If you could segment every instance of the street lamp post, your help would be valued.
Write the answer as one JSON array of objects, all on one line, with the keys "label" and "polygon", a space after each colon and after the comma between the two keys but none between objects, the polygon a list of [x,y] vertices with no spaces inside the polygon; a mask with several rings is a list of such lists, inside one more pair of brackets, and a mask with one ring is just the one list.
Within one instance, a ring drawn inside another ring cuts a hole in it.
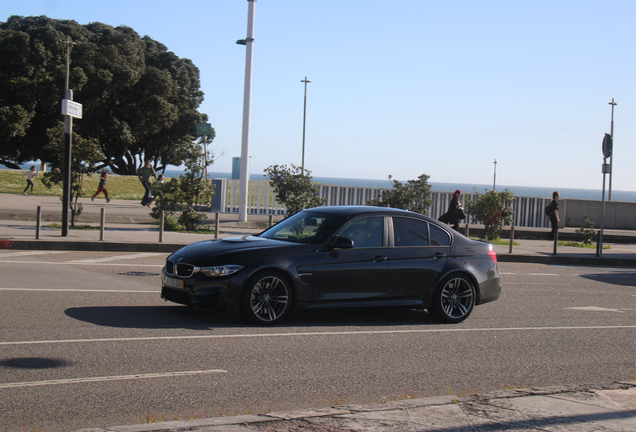
[{"label": "street lamp post", "polygon": [[239,222],[247,222],[248,194],[249,172],[249,153],[250,123],[251,103],[252,69],[254,34],[254,20],[255,4],[256,0],[248,0],[249,5],[248,12],[248,18],[247,35],[246,39],[239,40],[235,43],[246,46],[246,63],[244,93],[243,118],[242,132],[241,165],[239,195],[239,213],[238,218]]},{"label": "street lamp post", "polygon": [[303,126],[302,149],[301,173],[304,178],[304,170],[305,150],[305,135],[306,117],[306,113],[307,91],[307,84],[311,82],[307,78],[305,75],[305,79],[300,81],[304,83],[304,103],[303,122]]},{"label": "street lamp post", "polygon": [[497,162],[495,158],[494,163],[494,169],[493,186],[493,192],[497,191],[496,190],[496,166]]},{"label": "street lamp post", "polygon": [[[612,174],[613,158],[614,160],[613,153],[613,148],[612,151],[612,156],[610,157],[609,172],[609,189],[608,200],[611,201],[612,187]],[[612,98],[612,100],[609,104],[612,106],[611,111],[611,126],[610,135],[612,139],[612,144],[613,142],[613,130],[614,122],[613,118],[614,114],[614,107],[618,104],[614,102],[614,98]]]}]

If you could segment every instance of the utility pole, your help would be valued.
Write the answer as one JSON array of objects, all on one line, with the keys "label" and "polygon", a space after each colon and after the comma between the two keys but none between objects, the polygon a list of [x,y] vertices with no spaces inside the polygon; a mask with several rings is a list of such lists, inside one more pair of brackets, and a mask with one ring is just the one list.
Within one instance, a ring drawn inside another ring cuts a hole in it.
[{"label": "utility pole", "polygon": [[[70,197],[71,193],[71,162],[72,140],[72,135],[73,117],[70,115],[64,115],[65,129],[64,165],[63,190],[62,229],[61,236],[65,237],[68,236],[69,222]],[[70,51],[72,43],[69,35],[67,36],[66,61],[66,74],[64,99],[73,101],[73,92],[69,88],[70,62]]]},{"label": "utility pole", "polygon": [[496,190],[496,166],[497,162],[495,158],[494,163],[494,169],[493,186],[493,192],[497,191]]},{"label": "utility pole", "polygon": [[304,174],[305,146],[305,136],[306,114],[307,91],[307,84],[311,82],[307,78],[305,75],[305,79],[300,81],[304,83],[304,102],[303,125],[302,149],[301,174],[304,178]]},{"label": "utility pole", "polygon": [[[613,158],[614,160],[613,153],[613,147],[612,150],[612,156],[610,157],[609,172],[609,191],[608,200],[611,201],[612,189],[612,174]],[[613,121],[614,113],[614,107],[618,104],[614,102],[614,98],[612,98],[612,100],[609,104],[612,106],[611,111],[611,126],[610,135],[612,139],[612,148],[613,146],[613,135],[614,119]]]}]

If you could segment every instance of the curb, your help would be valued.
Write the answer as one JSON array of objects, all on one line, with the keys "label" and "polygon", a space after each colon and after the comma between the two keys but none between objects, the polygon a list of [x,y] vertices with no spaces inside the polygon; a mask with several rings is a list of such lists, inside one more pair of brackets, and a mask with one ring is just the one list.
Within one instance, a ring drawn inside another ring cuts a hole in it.
[{"label": "curb", "polygon": [[171,253],[187,245],[188,244],[160,243],[133,243],[111,242],[79,241],[60,241],[22,240],[0,240],[0,250],[52,250],[75,251],[95,251],[118,252],[152,252]]},{"label": "curb", "polygon": [[[52,250],[106,252],[143,252],[172,253],[179,249],[188,245],[190,243],[146,243],[93,241],[23,240],[16,240],[0,239],[0,250]],[[589,256],[540,254],[538,255],[497,253],[497,262],[528,263],[581,266],[605,266],[636,267],[636,259],[615,257],[617,258]]]}]

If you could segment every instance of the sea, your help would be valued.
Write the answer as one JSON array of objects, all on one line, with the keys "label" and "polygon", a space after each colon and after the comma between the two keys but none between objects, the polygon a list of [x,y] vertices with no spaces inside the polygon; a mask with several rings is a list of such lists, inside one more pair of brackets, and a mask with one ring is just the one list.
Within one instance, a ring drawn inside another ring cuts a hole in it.
[{"label": "sea", "polygon": [[[603,189],[549,188],[545,187],[506,185],[495,184],[495,191],[502,191],[507,189],[516,196],[551,198],[553,191],[558,190],[562,198],[593,200],[603,200]],[[315,183],[341,186],[383,188],[392,188],[392,183],[387,179],[367,179],[324,177],[313,176],[311,180]],[[460,183],[429,182],[432,191],[441,192],[453,192],[458,189],[465,193],[482,192],[493,190],[493,185]],[[612,190],[611,201],[636,202],[636,191],[628,191]],[[222,172],[207,172],[210,179],[231,179],[233,174]],[[177,169],[169,169],[164,172],[166,177],[178,177],[185,171]],[[267,178],[262,174],[250,174],[250,180],[264,180]],[[28,163],[19,165],[26,171],[30,166],[35,164],[39,169],[39,163]],[[609,200],[609,190],[605,189],[605,200]],[[0,164],[0,169],[7,168]],[[398,180],[404,183],[407,180]]]}]

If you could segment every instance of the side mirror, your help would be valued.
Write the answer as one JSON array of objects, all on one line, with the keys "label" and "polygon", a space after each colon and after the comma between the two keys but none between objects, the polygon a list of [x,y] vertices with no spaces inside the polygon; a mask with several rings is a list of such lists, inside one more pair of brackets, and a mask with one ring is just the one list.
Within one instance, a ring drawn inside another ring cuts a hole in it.
[{"label": "side mirror", "polygon": [[353,248],[354,244],[354,242],[350,239],[344,237],[338,236],[336,236],[327,246],[328,250],[339,249],[348,249]]}]

